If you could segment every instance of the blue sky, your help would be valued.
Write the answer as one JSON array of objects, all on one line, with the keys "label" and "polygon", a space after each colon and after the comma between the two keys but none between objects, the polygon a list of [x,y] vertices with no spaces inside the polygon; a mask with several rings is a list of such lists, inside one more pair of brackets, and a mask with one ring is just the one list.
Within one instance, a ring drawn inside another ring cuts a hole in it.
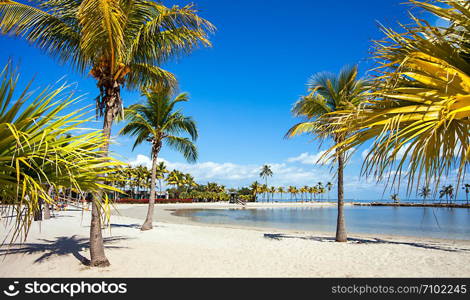
[{"label": "blue sky", "polygon": [[[382,38],[376,22],[397,28],[397,22],[408,23],[407,12],[409,6],[403,5],[401,0],[316,1],[310,0],[293,0],[288,2],[277,0],[196,0],[201,15],[212,22],[218,29],[212,37],[213,47],[196,51],[191,55],[162,66],[177,75],[182,91],[190,92],[191,101],[181,106],[186,114],[194,117],[198,124],[200,137],[197,143],[200,155],[198,164],[188,165],[180,154],[164,148],[160,155],[170,167],[193,173],[198,182],[217,181],[231,187],[240,187],[259,179],[258,175],[260,166],[267,163],[273,166],[274,175],[269,184],[282,185],[310,185],[333,180],[328,167],[319,167],[312,164],[321,149],[306,136],[290,140],[283,139],[284,134],[296,121],[290,114],[291,105],[305,92],[305,85],[309,77],[316,72],[325,71],[337,72],[345,64],[358,64],[362,75],[372,64],[368,59],[371,48],[371,40]],[[98,92],[94,80],[75,73],[66,66],[62,66],[21,40],[0,36],[0,56],[2,65],[10,58],[20,66],[23,82],[35,76],[35,86],[44,86],[65,76],[68,82],[76,83],[79,92],[87,95],[83,103],[92,104]],[[382,186],[359,178],[363,148],[357,151],[346,170],[346,198],[363,199],[377,199],[382,197]],[[118,124],[113,127],[115,142],[111,149],[125,160],[136,163],[147,163],[150,149],[149,145],[141,145],[131,152],[132,138],[115,136],[122,126]],[[122,95],[126,106],[141,100],[138,92],[126,92]],[[188,3],[185,1],[163,1],[167,5]],[[89,125],[100,128],[100,121]]]}]

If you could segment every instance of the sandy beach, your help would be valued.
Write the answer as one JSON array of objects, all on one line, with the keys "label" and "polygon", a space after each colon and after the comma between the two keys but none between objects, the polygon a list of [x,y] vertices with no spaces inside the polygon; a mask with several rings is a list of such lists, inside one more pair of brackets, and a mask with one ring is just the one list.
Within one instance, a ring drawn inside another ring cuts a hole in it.
[{"label": "sandy beach", "polygon": [[[156,205],[154,230],[142,232],[138,229],[145,215],[138,216],[139,212],[145,211],[146,205],[119,205],[111,218],[111,225],[103,231],[106,250],[111,266],[103,269],[89,268],[80,262],[89,257],[88,244],[90,213],[70,210],[56,213],[56,217],[50,220],[34,223],[26,243],[0,247],[0,277],[470,277],[470,241],[418,238],[378,235],[373,236],[350,234],[350,242],[341,244],[332,242],[333,233],[308,232],[227,226],[216,226],[196,223],[186,218],[172,215],[172,210],[184,208],[226,208],[228,204],[188,204]],[[294,205],[319,205],[315,204],[276,204],[251,204],[248,208]],[[2,227],[2,238],[7,230]]]}]

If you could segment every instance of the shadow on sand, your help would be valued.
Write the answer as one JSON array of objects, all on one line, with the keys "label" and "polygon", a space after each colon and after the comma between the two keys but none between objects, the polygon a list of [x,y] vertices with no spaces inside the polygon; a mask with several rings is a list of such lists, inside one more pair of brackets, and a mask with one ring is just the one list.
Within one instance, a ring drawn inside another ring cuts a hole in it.
[{"label": "shadow on sand", "polygon": [[[89,260],[80,254],[79,252],[89,248],[89,238],[79,238],[75,235],[71,237],[58,237],[54,240],[42,239],[38,239],[43,243],[31,243],[13,244],[7,247],[8,249],[0,249],[0,256],[5,256],[15,254],[27,254],[44,253],[40,257],[35,260],[34,263],[40,263],[55,255],[60,256],[72,254],[75,258],[85,265],[89,265]],[[104,242],[105,248],[112,249],[122,249],[123,247],[108,245],[123,240],[127,240],[128,238],[118,236],[118,237],[103,238]]]},{"label": "shadow on sand", "polygon": [[[393,241],[376,238],[367,239],[355,238],[348,238],[348,242],[356,244],[387,244],[404,245],[421,248],[451,252],[470,252],[470,248],[458,248],[450,246],[443,246],[442,244],[434,243],[409,242],[403,241]],[[315,241],[322,242],[335,242],[335,238],[327,237],[305,236],[299,236],[280,234],[271,234],[267,233],[263,235],[265,238],[274,240],[289,239],[299,239]]]},{"label": "shadow on sand", "polygon": [[[127,228],[136,229],[140,230],[142,226],[142,224],[117,224],[113,223],[109,225],[111,226],[109,227],[114,228]],[[153,228],[163,228],[166,226],[158,225],[153,225]]]},{"label": "shadow on sand", "polygon": [[140,224],[110,224],[111,228],[128,228],[139,229],[143,226]]}]

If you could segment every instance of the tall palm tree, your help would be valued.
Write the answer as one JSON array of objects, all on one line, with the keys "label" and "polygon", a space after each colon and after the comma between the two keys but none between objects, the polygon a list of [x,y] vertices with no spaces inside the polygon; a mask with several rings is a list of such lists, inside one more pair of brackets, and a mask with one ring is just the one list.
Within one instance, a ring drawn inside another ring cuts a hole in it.
[{"label": "tall palm tree", "polygon": [[265,184],[264,184],[260,186],[260,193],[264,194],[264,198],[263,196],[264,201],[268,202],[267,195],[268,190],[268,186]]},{"label": "tall palm tree", "polygon": [[379,75],[374,81],[372,93],[373,98],[359,110],[346,110],[337,114],[336,123],[355,133],[338,146],[343,152],[371,140],[372,144],[363,168],[363,174],[375,176],[380,179],[393,177],[392,183],[400,181],[401,177],[406,177],[408,184],[408,193],[422,182],[427,186],[433,181],[436,189],[440,183],[440,178],[457,169],[457,182],[464,178],[470,159],[470,91],[470,5],[469,1],[453,0],[419,1],[411,0],[414,6],[423,8],[434,17],[445,21],[449,26],[438,27],[413,16],[412,24],[400,27],[404,31],[400,33],[388,28],[382,28],[386,35],[384,40],[375,42],[374,58],[377,62]]},{"label": "tall palm tree", "polygon": [[304,186],[299,189],[301,190],[299,190],[302,195],[302,202],[307,201],[308,203],[308,196],[309,188],[308,186]]},{"label": "tall palm tree", "polygon": [[418,195],[423,198],[423,202],[424,204],[428,196],[430,196],[431,192],[431,189],[427,186],[422,186],[420,190]]},{"label": "tall palm tree", "polygon": [[162,192],[162,181],[165,177],[165,174],[169,173],[164,162],[159,162],[161,163],[158,163],[156,171],[156,179],[160,180],[159,181],[159,189],[160,195]]},{"label": "tall palm tree", "polygon": [[281,200],[283,199],[283,195],[285,192],[284,188],[282,187],[278,187],[277,191],[280,195]]},{"label": "tall palm tree", "polygon": [[[100,95],[96,98],[97,112],[104,117],[103,128],[104,134],[108,141],[103,145],[102,152],[104,157],[108,156],[109,142],[113,120],[123,112],[123,102],[121,98],[121,88],[136,89],[157,85],[176,87],[176,78],[171,74],[158,66],[176,55],[190,52],[199,45],[211,46],[207,35],[215,29],[211,23],[197,15],[197,12],[191,4],[183,7],[174,6],[169,8],[160,3],[142,0],[79,0],[75,1],[65,0],[34,1],[36,5],[29,5],[9,0],[0,0],[0,32],[4,34],[20,36],[60,62],[68,64],[83,74],[90,73],[97,81]],[[92,204],[92,216],[90,230],[90,244],[91,266],[101,267],[108,266],[109,262],[105,255],[101,229],[101,214],[100,205],[95,200]],[[97,198],[102,198],[100,192]]]},{"label": "tall palm tree", "polygon": [[294,195],[293,190],[294,187],[293,186],[289,186],[287,187],[287,191],[290,195],[290,199],[292,203],[293,202],[293,198],[294,200],[293,195]]},{"label": "tall palm tree", "polygon": [[172,170],[168,175],[166,179],[167,184],[174,187],[176,189],[180,183],[182,179],[183,174],[177,170]]},{"label": "tall palm tree", "polygon": [[326,185],[326,187],[328,191],[328,203],[330,200],[330,192],[333,186],[334,185],[330,182],[329,181]]},{"label": "tall palm tree", "polygon": [[470,188],[470,184],[464,184],[463,189],[465,190],[466,198],[467,206],[469,203],[469,198]]},{"label": "tall palm tree", "polygon": [[[104,187],[108,192],[119,190],[107,184],[102,185],[97,182],[103,174],[113,173],[113,167],[125,165],[109,157],[103,157],[99,149],[106,142],[101,131],[92,131],[73,136],[68,133],[80,129],[84,123],[91,120],[85,118],[85,109],[71,109],[79,102],[70,92],[67,85],[35,92],[29,91],[30,83],[21,93],[15,92],[19,76],[13,72],[10,64],[0,71],[0,198],[3,204],[11,204],[0,207],[0,218],[6,215],[17,215],[11,220],[15,223],[10,234],[6,233],[12,242],[19,237],[26,237],[34,215],[40,213],[39,208],[42,203],[49,205],[56,202],[51,196],[51,188],[57,191],[61,187],[67,187],[81,193],[85,191],[94,192]],[[116,181],[115,177],[108,175],[109,182]],[[103,205],[108,203],[107,198]]]},{"label": "tall palm tree", "polygon": [[[147,100],[145,104],[135,104],[126,109],[125,116],[128,123],[121,129],[120,134],[134,136],[136,139],[132,149],[146,141],[151,143],[152,170],[151,186],[151,190],[147,215],[146,219],[141,228],[143,231],[152,229],[157,171],[157,162],[158,156],[164,144],[169,147],[183,154],[188,161],[193,162],[197,160],[198,153],[193,141],[197,140],[198,134],[195,122],[192,118],[184,116],[179,110],[175,110],[175,105],[179,103],[188,101],[188,95],[184,93],[172,98],[168,90],[164,89],[162,90],[148,90],[143,93]],[[189,134],[190,138],[180,136],[181,133]]]},{"label": "tall palm tree", "polygon": [[271,201],[274,202],[274,196],[277,190],[276,187],[273,186],[269,188],[268,191],[271,195]]},{"label": "tall palm tree", "polygon": [[187,173],[189,174],[184,174],[185,184],[187,187],[187,192],[189,192],[189,189],[193,188],[197,186],[197,184],[194,179],[194,178],[191,174]]},{"label": "tall palm tree", "polygon": [[144,166],[140,165],[135,168],[135,172],[138,197],[141,199],[142,199],[142,190],[145,186],[146,176],[146,172],[147,168]]},{"label": "tall palm tree", "polygon": [[[273,173],[271,169],[271,166],[267,165],[263,165],[261,169],[261,171],[259,175],[261,178],[265,179],[265,184],[266,186],[267,187],[268,181],[268,177],[272,177],[273,175]],[[268,191],[268,189],[266,187],[265,191],[266,194]],[[266,195],[267,197],[267,194]]]},{"label": "tall palm tree", "polygon": [[[322,182],[318,182],[316,187],[317,189],[317,194],[320,195],[324,192],[324,187]],[[321,197],[318,199],[321,200]]]},{"label": "tall palm tree", "polygon": [[260,193],[260,184],[256,181],[252,183],[250,187],[254,200],[254,202],[256,202],[257,194]]},{"label": "tall palm tree", "polygon": [[446,194],[449,196],[449,200],[451,204],[454,197],[454,187],[452,185],[448,185],[446,188]]},{"label": "tall palm tree", "polygon": [[[286,136],[290,138],[304,133],[313,134],[320,138],[331,138],[337,144],[341,144],[350,133],[347,130],[337,131],[336,126],[332,126],[332,120],[329,116],[330,113],[347,109],[354,110],[366,99],[366,93],[369,88],[368,82],[357,78],[358,72],[357,66],[346,66],[340,71],[339,75],[328,73],[317,73],[308,81],[308,95],[302,97],[294,106],[292,110],[293,114],[298,117],[306,118],[306,121],[300,123],[294,126],[287,132]],[[335,153],[334,157],[338,164],[337,171],[338,211],[336,237],[336,242],[347,242],[347,237],[344,216],[344,199],[343,176],[345,160],[345,155],[340,148]]]},{"label": "tall palm tree", "polygon": [[307,190],[309,194],[310,192],[310,201],[315,200],[316,200],[316,195],[318,190],[317,187],[308,187]]},{"label": "tall palm tree", "polygon": [[444,196],[446,197],[446,201],[447,203],[449,202],[448,199],[448,187],[446,186],[442,186],[442,188],[439,192],[439,197],[441,200]]},{"label": "tall palm tree", "polygon": [[294,196],[296,200],[297,203],[298,201],[298,194],[300,193],[300,189],[294,186],[293,192],[294,194]]}]

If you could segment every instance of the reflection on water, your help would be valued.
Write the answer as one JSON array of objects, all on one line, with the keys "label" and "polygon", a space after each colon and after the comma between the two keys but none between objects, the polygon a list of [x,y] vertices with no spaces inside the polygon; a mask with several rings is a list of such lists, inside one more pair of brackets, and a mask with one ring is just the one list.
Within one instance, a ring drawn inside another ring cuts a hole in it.
[{"label": "reflection on water", "polygon": [[[372,207],[346,206],[345,211],[348,232],[361,233],[386,234],[470,240],[470,209],[418,207]],[[296,208],[271,208],[249,209],[199,209],[177,210],[174,215],[189,217],[194,221],[215,224],[234,224],[250,226],[286,229],[321,231],[335,231],[337,207],[308,207]]]}]

